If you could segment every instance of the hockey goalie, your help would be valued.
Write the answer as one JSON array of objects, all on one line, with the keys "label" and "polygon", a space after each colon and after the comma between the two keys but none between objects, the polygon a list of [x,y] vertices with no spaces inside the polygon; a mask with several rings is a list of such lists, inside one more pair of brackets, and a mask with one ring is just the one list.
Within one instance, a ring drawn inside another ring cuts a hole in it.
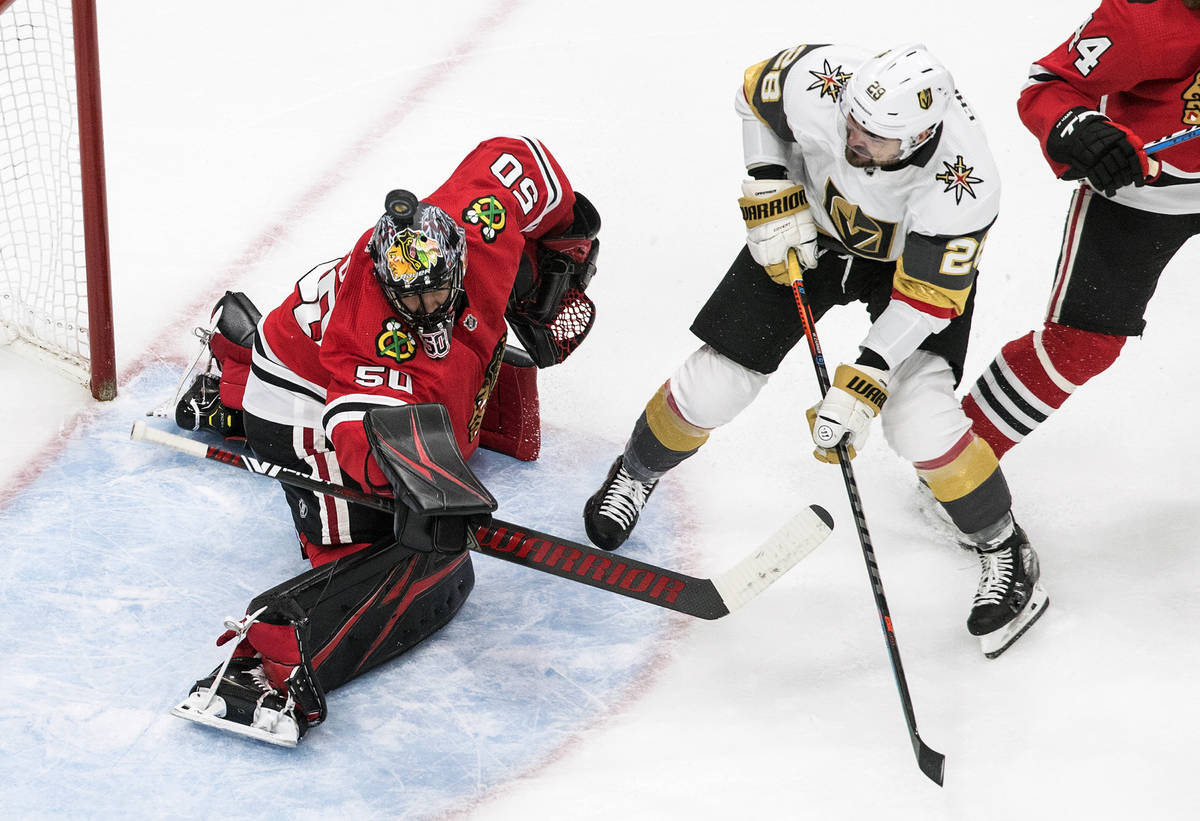
[{"label": "hockey goalie", "polygon": [[[529,461],[537,457],[540,440],[536,370],[562,362],[589,334],[596,312],[585,291],[595,271],[600,220],[591,202],[574,191],[553,155],[535,138],[489,138],[474,149],[439,188],[422,200],[402,189],[387,194],[383,216],[339,259],[316,266],[299,280],[290,296],[263,317],[243,294],[228,293],[218,304],[206,342],[211,358],[180,395],[174,412],[179,426],[243,440],[258,458],[345,487],[396,498],[395,516],[297,487],[283,486],[302,554],[313,568],[253,598],[243,619],[230,619],[217,643],[228,649],[225,660],[172,711],[179,717],[289,747],[326,718],[326,694],[360,674],[402,654],[451,621],[474,586],[468,540],[497,504],[466,463],[480,445]],[[510,327],[522,347],[507,345]]]}]

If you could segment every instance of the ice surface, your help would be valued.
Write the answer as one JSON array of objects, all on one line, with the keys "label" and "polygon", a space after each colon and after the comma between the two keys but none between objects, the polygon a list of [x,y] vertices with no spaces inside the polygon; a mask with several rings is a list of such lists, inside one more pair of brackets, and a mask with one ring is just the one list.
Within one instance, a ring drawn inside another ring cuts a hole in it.
[{"label": "ice surface", "polygon": [[[0,351],[0,635],[5,640],[0,673],[0,803],[7,817],[34,818],[384,818],[462,815],[483,819],[604,818],[1184,819],[1194,817],[1200,617],[1195,405],[1190,368],[1200,247],[1190,243],[1163,276],[1143,339],[1004,461],[1020,520],[1038,549],[1051,602],[1047,615],[1003,657],[988,662],[964,628],[978,567],[921,513],[913,475],[876,433],[855,465],[922,737],[948,759],[941,791],[916,770],[839,472],[810,459],[802,414],[817,390],[806,351],[796,350],[751,408],[659,487],[629,553],[701,576],[723,571],[803,504],[823,504],[838,522],[832,538],[759,598],[725,620],[699,623],[479,555],[479,584],[459,618],[420,650],[331,694],[331,717],[290,752],[211,732],[168,716],[170,706],[221,658],[212,639],[252,596],[303,569],[276,489],[265,480],[128,440],[129,425],[168,391],[193,349],[189,333],[226,288],[244,289],[262,308],[275,304],[311,264],[340,255],[375,217],[387,189],[431,190],[479,140],[498,133],[541,137],[604,216],[600,272],[590,291],[601,311],[594,334],[566,365],[541,373],[547,456],[530,466],[485,454],[475,463],[510,519],[580,537],[578,513],[649,396],[695,343],[686,327],[744,236],[734,205],[743,168],[732,96],[746,67],[798,42],[850,41],[871,47],[921,39],[947,63],[988,130],[1006,187],[983,265],[968,374],[977,374],[1001,344],[1041,321],[1070,186],[1054,181],[1013,107],[1029,63],[1068,35],[1092,9],[1092,2],[806,4],[777,0],[706,7],[684,2],[579,4],[508,0],[415,6],[374,0],[186,5],[127,0],[100,8],[120,399],[106,407]],[[848,308],[821,321],[821,343],[831,362],[850,355],[866,327],[861,311]]]}]

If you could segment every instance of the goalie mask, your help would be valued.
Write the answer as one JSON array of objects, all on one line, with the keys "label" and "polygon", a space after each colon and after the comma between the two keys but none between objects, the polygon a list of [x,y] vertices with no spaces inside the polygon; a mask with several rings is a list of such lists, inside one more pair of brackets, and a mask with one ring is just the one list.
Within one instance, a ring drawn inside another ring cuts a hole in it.
[{"label": "goalie mask", "polygon": [[874,167],[891,165],[904,161],[933,136],[944,117],[955,86],[952,76],[921,44],[912,44],[887,50],[862,64],[847,82],[838,99],[839,128],[846,138],[846,161],[856,167]]},{"label": "goalie mask", "polygon": [[385,212],[376,225],[368,246],[374,265],[374,274],[393,310],[420,339],[426,355],[434,359],[444,358],[449,352],[453,327],[463,288],[467,249],[464,230],[443,210],[429,203],[419,202],[409,191],[397,190],[389,193],[385,202]]}]

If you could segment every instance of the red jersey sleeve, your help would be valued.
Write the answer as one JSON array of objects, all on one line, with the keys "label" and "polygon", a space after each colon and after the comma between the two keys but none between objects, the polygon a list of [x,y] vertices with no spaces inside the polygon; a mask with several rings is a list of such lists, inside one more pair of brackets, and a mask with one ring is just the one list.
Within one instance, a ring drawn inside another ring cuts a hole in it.
[{"label": "red jersey sleeve", "polygon": [[566,227],[571,222],[575,197],[568,181],[557,161],[539,140],[525,137],[497,137],[482,142],[461,162],[449,179],[426,199],[459,219],[467,230],[469,239],[476,234],[484,245],[493,244],[506,232],[516,232],[524,238],[538,238]]},{"label": "red jersey sleeve", "polygon": [[[1131,3],[1126,0],[1104,0],[1072,36],[1030,67],[1029,79],[1020,94],[1016,108],[1023,123],[1036,136],[1045,154],[1046,140],[1055,122],[1067,111],[1078,106],[1099,110],[1147,141],[1171,134],[1189,125],[1200,123],[1200,49],[1200,11],[1192,11],[1179,2]],[[1047,160],[1059,177],[1067,168],[1047,156]]]}]

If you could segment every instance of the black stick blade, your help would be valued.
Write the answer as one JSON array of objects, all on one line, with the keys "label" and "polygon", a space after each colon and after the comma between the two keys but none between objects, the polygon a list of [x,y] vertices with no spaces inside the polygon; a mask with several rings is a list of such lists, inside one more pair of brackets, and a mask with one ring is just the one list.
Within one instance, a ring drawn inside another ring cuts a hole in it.
[{"label": "black stick blade", "polygon": [[939,786],[943,786],[945,759],[944,755],[935,751],[917,737],[915,750],[919,767],[924,774]]}]

